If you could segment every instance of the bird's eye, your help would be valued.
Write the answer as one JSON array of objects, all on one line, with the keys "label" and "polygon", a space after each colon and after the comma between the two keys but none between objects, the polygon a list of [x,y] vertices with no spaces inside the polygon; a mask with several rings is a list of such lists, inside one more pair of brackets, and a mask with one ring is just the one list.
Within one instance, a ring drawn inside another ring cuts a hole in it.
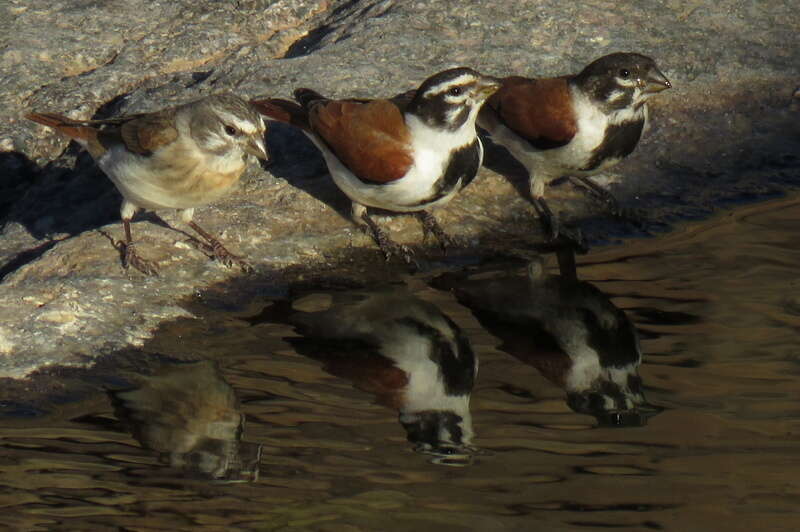
[{"label": "bird's eye", "polygon": [[449,89],[448,94],[452,96],[458,96],[462,94],[462,88],[458,86],[456,86]]},{"label": "bird's eye", "polygon": [[235,127],[229,125],[225,125],[224,128],[225,133],[230,136],[236,136],[240,133],[239,132]]},{"label": "bird's eye", "polygon": [[624,78],[622,79],[626,79],[629,77],[630,73],[628,69],[621,69],[619,72],[620,77]]}]

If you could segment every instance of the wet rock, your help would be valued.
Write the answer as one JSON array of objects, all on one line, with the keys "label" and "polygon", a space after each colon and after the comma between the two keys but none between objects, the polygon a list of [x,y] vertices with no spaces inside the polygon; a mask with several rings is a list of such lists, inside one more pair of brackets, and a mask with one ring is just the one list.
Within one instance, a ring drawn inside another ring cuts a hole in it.
[{"label": "wet rock", "polygon": [[[566,3],[552,0],[524,4],[511,0],[450,4],[428,0],[411,1],[243,0],[234,3],[143,1],[107,4],[80,0],[57,2],[10,0],[0,18],[0,277],[0,376],[21,377],[46,363],[86,364],[99,355],[143,340],[160,321],[188,314],[181,302],[190,295],[240,274],[216,264],[188,243],[186,235],[159,225],[153,216],[140,216],[134,227],[142,255],[160,262],[162,277],[151,279],[124,272],[112,242],[121,238],[118,193],[91,161],[59,135],[21,118],[29,110],[66,112],[69,116],[87,118],[152,110],[223,90],[234,90],[246,96],[289,96],[293,87],[310,86],[332,96],[386,96],[413,87],[432,72],[462,64],[493,74],[553,75],[577,70],[593,58],[616,50],[635,50],[653,56],[675,87],[654,101],[652,128],[635,154],[605,177],[625,206],[644,210],[645,231],[658,230],[680,217],[708,215],[719,203],[777,193],[800,183],[797,109],[791,106],[800,73],[800,60],[795,52],[800,15],[789,3],[772,0],[755,4],[724,0],[712,4],[690,0],[646,0],[632,4],[608,0]],[[197,210],[197,222],[223,237],[232,251],[246,254],[259,268],[258,282],[280,283],[295,269],[324,270],[343,263],[356,270],[364,267],[350,255],[361,249],[375,267],[383,267],[373,243],[346,219],[348,202],[328,179],[322,160],[307,139],[287,127],[275,126],[267,137],[276,162],[265,170],[252,164],[237,191],[215,205]],[[541,238],[532,210],[520,193],[526,188],[521,170],[498,148],[487,147],[486,165],[475,182],[438,214],[443,227],[464,241],[470,254],[484,254]],[[597,206],[567,184],[548,194],[569,220],[584,222],[583,229],[597,243],[635,228],[607,221]],[[416,220],[398,217],[381,220],[399,241],[418,243],[422,235]],[[426,243],[419,255],[437,257],[434,243]],[[171,213],[159,213],[177,229],[185,229]]]}]

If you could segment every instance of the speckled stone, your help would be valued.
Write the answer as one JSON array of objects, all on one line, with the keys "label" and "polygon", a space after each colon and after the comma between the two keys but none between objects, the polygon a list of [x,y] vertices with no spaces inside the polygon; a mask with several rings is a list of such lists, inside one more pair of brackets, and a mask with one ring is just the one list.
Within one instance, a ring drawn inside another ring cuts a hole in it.
[{"label": "speckled stone", "polygon": [[[133,227],[143,256],[159,261],[162,275],[154,279],[123,271],[112,240],[120,239],[119,194],[88,157],[52,131],[22,119],[26,111],[59,111],[80,119],[154,110],[222,90],[234,90],[245,96],[289,96],[295,86],[309,86],[335,97],[390,95],[414,87],[431,73],[456,65],[468,65],[490,74],[556,75],[576,71],[593,58],[622,49],[652,55],[675,86],[654,100],[652,127],[636,152],[602,179],[627,207],[643,209],[646,233],[658,230],[680,218],[706,216],[720,203],[775,193],[800,184],[800,124],[794,93],[800,82],[800,15],[791,2],[722,0],[713,3],[688,0],[611,1],[497,0],[493,2],[282,0],[240,0],[236,2],[186,2],[139,0],[116,2],[11,0],[0,6],[0,313],[0,377],[22,377],[47,364],[86,365],[99,355],[143,342],[160,322],[191,314],[185,302],[241,274],[212,262],[186,242],[186,235],[155,223],[153,216],[140,216]],[[195,219],[257,265],[261,286],[278,286],[298,271],[326,271],[341,263],[355,271],[362,267],[352,254],[362,252],[371,268],[384,268],[374,244],[347,220],[348,200],[332,185],[317,151],[300,133],[277,124],[267,137],[275,162],[265,170],[252,163],[237,191],[212,206],[198,209]],[[489,255],[508,246],[541,239],[532,209],[523,197],[524,175],[502,149],[488,147],[486,163],[475,182],[437,215],[445,228],[463,241],[471,255]],[[553,204],[596,242],[613,241],[613,235],[637,230],[632,226],[608,221],[593,202],[567,184],[552,189]],[[398,241],[421,242],[420,226],[410,217],[381,218]],[[171,212],[158,213],[176,228],[185,229]],[[435,246],[429,242],[418,253],[436,257]]]}]

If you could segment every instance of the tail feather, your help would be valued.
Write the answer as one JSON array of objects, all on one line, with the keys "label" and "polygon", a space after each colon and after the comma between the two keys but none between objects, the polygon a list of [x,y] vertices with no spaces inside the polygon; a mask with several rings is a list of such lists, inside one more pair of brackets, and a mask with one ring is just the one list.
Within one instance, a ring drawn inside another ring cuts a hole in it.
[{"label": "tail feather", "polygon": [[96,135],[95,129],[85,122],[73,120],[55,113],[30,113],[25,115],[25,118],[43,125],[53,128],[75,140],[82,141],[87,141]]},{"label": "tail feather", "polygon": [[250,102],[257,110],[260,113],[273,120],[289,124],[305,130],[310,130],[307,111],[302,107],[296,103],[288,100],[280,99],[267,99],[263,100],[254,100]]},{"label": "tail feather", "polygon": [[302,107],[308,109],[310,104],[315,101],[326,100],[326,98],[317,92],[311,89],[305,88],[299,88],[294,91],[293,95],[295,99],[299,102]]}]

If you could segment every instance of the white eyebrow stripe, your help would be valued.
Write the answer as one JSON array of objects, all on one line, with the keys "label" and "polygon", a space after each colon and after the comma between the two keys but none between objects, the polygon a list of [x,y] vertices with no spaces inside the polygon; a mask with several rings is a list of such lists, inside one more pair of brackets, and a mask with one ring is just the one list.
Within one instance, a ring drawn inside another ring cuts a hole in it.
[{"label": "white eyebrow stripe", "polygon": [[614,90],[609,94],[608,99],[609,102],[614,102],[624,97],[625,97],[625,92],[616,90]]},{"label": "white eyebrow stripe", "polygon": [[220,118],[225,124],[233,126],[245,134],[252,134],[257,132],[256,126],[250,121],[239,117],[230,113],[222,111],[217,111],[217,113]]},{"label": "white eyebrow stripe", "polygon": [[452,86],[463,85],[471,82],[475,82],[475,76],[471,74],[465,73],[454,79],[442,82],[430,88],[426,92],[426,94],[433,95],[444,92]]},{"label": "white eyebrow stripe", "polygon": [[617,78],[617,80],[620,86],[627,87],[631,87],[636,85],[636,81],[632,79],[629,79]]}]

